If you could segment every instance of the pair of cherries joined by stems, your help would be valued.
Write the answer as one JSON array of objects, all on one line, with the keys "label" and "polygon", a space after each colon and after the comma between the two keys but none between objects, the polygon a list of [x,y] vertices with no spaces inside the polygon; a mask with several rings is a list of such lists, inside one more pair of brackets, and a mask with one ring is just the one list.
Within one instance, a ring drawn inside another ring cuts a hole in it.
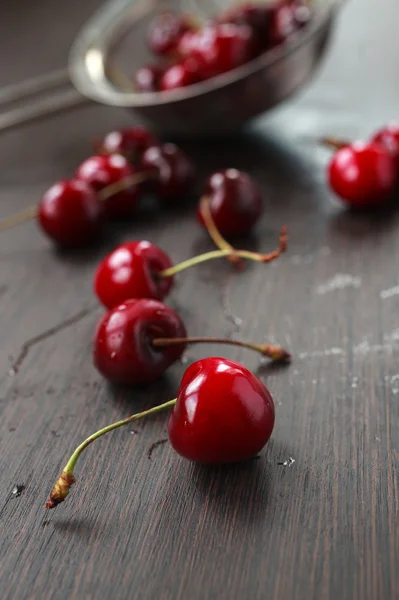
[{"label": "pair of cherries joined by stems", "polygon": [[377,208],[385,206],[392,200],[399,181],[399,125],[393,123],[376,132],[368,142],[350,142],[333,138],[324,138],[322,142],[336,149],[328,168],[328,180],[331,188],[345,203],[354,208]]},{"label": "pair of cherries joined by stems", "polygon": [[164,62],[140,67],[135,76],[134,82],[136,90],[144,92],[168,91],[198,83],[234,69],[246,63],[272,48],[286,41],[289,37],[308,23],[311,17],[311,10],[303,0],[277,0],[265,4],[247,2],[226,10],[212,20],[200,25],[197,19],[188,14],[167,12],[157,16],[150,25],[147,36],[147,44],[150,50]]},{"label": "pair of cherries joined by stems", "polygon": [[167,402],[112,424],[97,431],[75,449],[49,495],[45,508],[52,509],[64,501],[75,481],[74,471],[78,460],[85,448],[106,433],[145,417],[173,407],[168,426],[168,434],[171,445],[176,452],[188,460],[206,464],[219,464],[236,462],[248,459],[258,454],[267,443],[273,431],[275,420],[274,402],[270,393],[264,385],[253,373],[237,362],[217,357],[208,357],[192,364],[184,373],[176,399]]}]

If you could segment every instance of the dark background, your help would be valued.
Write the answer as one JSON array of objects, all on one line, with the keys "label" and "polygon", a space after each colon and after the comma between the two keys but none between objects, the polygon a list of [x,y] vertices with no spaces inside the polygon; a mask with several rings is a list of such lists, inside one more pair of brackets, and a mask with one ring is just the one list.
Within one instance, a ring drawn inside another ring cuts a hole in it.
[{"label": "dark background", "polygon": [[[144,392],[111,390],[92,368],[91,337],[101,312],[91,291],[93,267],[108,250],[123,239],[148,237],[169,252],[176,261],[213,247],[192,219],[193,204],[176,211],[143,214],[92,251],[72,256],[54,252],[32,222],[0,235],[0,412],[0,595],[3,600],[84,598],[226,600],[254,599],[293,600],[382,600],[399,598],[398,481],[399,320],[398,311],[398,213],[356,216],[342,209],[325,187],[325,166],[330,152],[317,147],[316,137],[325,134],[364,136],[399,114],[399,59],[397,36],[398,0],[353,0],[345,5],[327,60],[307,91],[234,140],[185,145],[198,161],[202,177],[220,167],[233,166],[248,170],[262,183],[266,210],[253,238],[242,243],[265,251],[274,248],[279,227],[286,222],[290,235],[289,253],[272,267],[249,266],[243,274],[234,274],[225,262],[206,265],[181,275],[169,302],[181,312],[191,335],[233,335],[232,312],[242,320],[239,336],[257,341],[267,338],[288,346],[295,358],[290,368],[276,370],[260,364],[257,356],[247,351],[212,347],[190,349],[187,360],[220,353],[245,363],[267,383],[276,399],[277,419],[273,437],[258,461],[227,469],[205,469],[183,461],[164,443],[147,456],[153,443],[166,438],[167,415],[163,414],[110,435],[88,450],[78,470],[79,480],[67,502],[50,515],[42,509],[47,493],[73,447],[98,427],[174,396],[185,364],[175,365],[163,379]],[[71,175],[79,162],[90,153],[90,139],[132,120],[123,110],[87,107],[0,135],[0,216],[35,203],[54,180]],[[0,26],[1,86],[66,65],[67,49],[82,23],[100,2],[3,0]],[[60,324],[61,330],[32,345],[14,377],[8,371],[25,343]],[[68,327],[64,322],[87,308],[90,314]],[[17,483],[26,487],[18,498],[11,492]],[[279,465],[291,457],[296,461],[290,466]]]}]

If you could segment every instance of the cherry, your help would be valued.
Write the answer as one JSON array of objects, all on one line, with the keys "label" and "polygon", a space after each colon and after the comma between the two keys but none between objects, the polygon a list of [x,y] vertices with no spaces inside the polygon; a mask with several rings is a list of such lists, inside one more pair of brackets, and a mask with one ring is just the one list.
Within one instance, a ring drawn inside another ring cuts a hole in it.
[{"label": "cherry", "polygon": [[152,22],[148,31],[147,42],[150,49],[154,54],[167,55],[175,51],[182,35],[187,31],[191,30],[193,26],[188,16],[182,14],[168,13],[159,14]]},{"label": "cherry", "polygon": [[160,82],[160,90],[167,91],[191,85],[200,81],[198,69],[198,65],[195,59],[188,58],[179,63],[173,65],[166,70],[163,75]]},{"label": "cherry", "polygon": [[153,146],[147,149],[143,155],[141,163],[141,167],[144,172],[155,173],[154,178],[154,185],[157,195],[164,200],[174,200],[182,197],[189,192],[195,177],[195,168],[192,162],[186,154],[174,144],[168,143],[163,145]]},{"label": "cherry", "polygon": [[190,57],[197,41],[197,30],[189,30],[182,35],[178,43],[176,52],[178,56],[183,57]]},{"label": "cherry", "polygon": [[[99,155],[90,157],[83,162],[78,168],[76,172],[76,177],[90,185],[98,192],[112,185],[134,176],[135,170],[125,157],[116,153],[111,155]],[[139,197],[139,188],[135,183],[104,200],[104,209],[106,214],[111,217],[123,217],[131,215]]]},{"label": "cherry", "polygon": [[134,78],[134,84],[137,91],[147,93],[156,93],[159,89],[159,84],[161,79],[164,72],[164,68],[158,65],[147,65],[139,68],[136,72]]},{"label": "cherry", "polygon": [[171,267],[172,263],[169,257],[157,246],[147,241],[133,241],[121,245],[109,254],[100,264],[95,275],[94,287],[99,300],[108,308],[112,308],[130,298],[152,298],[161,300],[167,296],[173,284],[173,277],[159,277],[159,273]]},{"label": "cherry", "polygon": [[87,447],[106,433],[150,415],[173,408],[168,427],[169,438],[173,448],[185,458],[203,463],[217,464],[241,461],[253,457],[266,445],[273,431],[275,419],[274,403],[271,394],[264,385],[254,374],[239,363],[222,358],[211,357],[196,362],[187,369],[182,379],[177,398],[104,427],[90,436],[75,449],[50,493],[44,508],[53,509],[65,500],[69,493],[71,487],[76,481],[74,473],[79,458]]},{"label": "cherry", "polygon": [[329,165],[328,176],[330,185],[336,194],[346,202],[354,207],[370,207],[379,205],[386,202],[391,196],[394,189],[397,177],[394,159],[387,150],[375,142],[369,143],[356,142],[340,149],[335,153]]},{"label": "cherry", "polygon": [[190,57],[194,58],[198,64],[199,73],[202,79],[207,79],[226,72],[239,66],[250,60],[254,54],[254,36],[250,27],[232,24],[210,24],[197,31],[190,39],[189,43],[180,44],[178,50],[181,55],[188,49]]},{"label": "cherry", "polygon": [[103,376],[109,380],[120,383],[146,384],[156,379],[183,354],[187,344],[171,345],[163,347],[158,347],[152,344],[154,338],[185,338],[187,334],[183,321],[175,311],[158,301],[150,299],[130,299],[114,308],[103,316],[97,327],[94,343],[94,364]]},{"label": "cherry", "polygon": [[112,131],[107,134],[101,142],[100,146],[102,154],[119,154],[124,156],[129,162],[134,163],[141,159],[142,155],[147,148],[158,142],[150,131],[144,127],[138,125],[125,129]]},{"label": "cherry", "polygon": [[399,124],[392,123],[379,131],[372,137],[372,141],[381,145],[392,155],[396,162],[396,168],[399,169]]},{"label": "cherry", "polygon": [[173,285],[173,276],[179,272],[206,261],[224,257],[235,256],[263,263],[268,263],[277,259],[286,249],[287,236],[285,227],[281,229],[279,247],[268,254],[262,254],[231,248],[212,251],[192,258],[173,266],[167,254],[157,246],[147,241],[132,241],[121,245],[104,258],[97,269],[94,280],[94,286],[95,292],[101,303],[110,309],[129,299],[136,298],[151,298],[161,300],[166,297]]},{"label": "cherry", "polygon": [[58,244],[67,247],[79,246],[89,242],[99,230],[102,214],[102,210],[99,198],[91,186],[83,181],[73,179],[71,180],[63,180],[56,183],[44,194],[37,210],[37,219],[43,231]]},{"label": "cherry", "polygon": [[271,16],[276,9],[276,5],[280,3],[268,4],[263,4],[252,2],[247,2],[247,3],[229,8],[220,15],[217,19],[218,23],[228,23],[238,25],[245,25],[251,27],[257,35],[266,35],[270,25]]},{"label": "cherry", "polygon": [[188,344],[201,343],[220,343],[252,349],[273,360],[286,361],[290,358],[288,352],[281,347],[266,343],[256,344],[231,339],[217,338],[188,338],[184,324],[176,312],[159,301],[150,299],[130,299],[112,309],[102,317],[97,327],[94,342],[94,364],[101,374],[111,382],[140,385],[147,384],[156,379],[173,363],[182,355]]},{"label": "cherry", "polygon": [[269,439],[273,430],[275,419],[274,403],[271,394],[259,379],[250,371],[237,362],[222,358],[210,357],[196,362],[187,369],[181,381],[176,404],[169,421],[168,430],[170,442],[177,453],[190,460],[205,463],[229,463],[247,459],[257,454],[265,445]]},{"label": "cherry", "polygon": [[259,53],[264,49],[266,49],[269,45],[270,30],[273,16],[279,3],[267,4],[260,4],[252,2],[247,3],[228,9],[219,16],[218,23],[229,23],[237,25],[244,25],[251,28],[255,39],[255,49],[254,54]]},{"label": "cherry", "polygon": [[[206,186],[205,196],[208,200],[209,209],[214,223],[220,234],[227,237],[244,234],[249,232],[261,215],[262,209],[262,198],[260,190],[254,180],[247,174],[233,168],[213,173],[208,180]],[[200,204],[196,214],[200,223],[205,226]]]}]

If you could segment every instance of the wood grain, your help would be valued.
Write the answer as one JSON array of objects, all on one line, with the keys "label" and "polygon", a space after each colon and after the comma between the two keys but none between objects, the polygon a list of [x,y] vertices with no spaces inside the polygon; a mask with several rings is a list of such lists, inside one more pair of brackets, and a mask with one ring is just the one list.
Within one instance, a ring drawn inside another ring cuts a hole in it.
[{"label": "wood grain", "polygon": [[[212,246],[191,217],[195,201],[175,211],[145,211],[128,227],[115,227],[96,249],[75,255],[55,253],[31,223],[0,235],[1,346],[0,351],[0,575],[2,600],[127,599],[254,600],[387,600],[399,598],[398,473],[399,445],[399,346],[398,287],[399,213],[359,216],[343,211],[326,189],[324,171],[330,153],[314,142],[319,135],[365,136],[398,113],[399,93],[397,39],[398,1],[385,0],[383,10],[372,0],[354,0],[345,7],[334,44],[319,75],[305,93],[237,138],[184,146],[199,162],[200,182],[214,169],[231,166],[249,170],[259,181],[265,193],[265,213],[254,237],[241,243],[265,251],[274,248],[281,224],[286,223],[290,232],[289,253],[272,266],[252,265],[237,275],[224,260],[181,274],[169,302],[180,311],[192,335],[232,335],[239,326],[242,337],[262,341],[263,337],[287,345],[295,357],[290,368],[273,369],[250,352],[234,348],[195,347],[186,354],[189,361],[214,352],[242,361],[268,384],[276,400],[277,420],[273,438],[259,459],[238,467],[205,469],[179,459],[167,444],[152,445],[165,438],[167,416],[163,414],[107,436],[89,449],[78,471],[78,481],[68,501],[51,514],[41,508],[55,477],[76,444],[102,425],[173,397],[185,364],[176,364],[164,378],[145,390],[121,390],[108,387],[91,366],[91,338],[100,313],[91,290],[92,273],[100,257],[122,239],[146,237],[162,246],[177,261]],[[68,176],[89,152],[89,140],[130,120],[125,112],[92,105],[0,136],[0,215],[31,205],[56,178]],[[9,9],[0,24],[3,53],[1,85],[65,64],[67,50],[77,28],[99,2],[5,1]],[[55,327],[59,329],[31,346],[13,376],[9,370],[26,342]],[[85,309],[89,313],[67,327],[58,326]],[[19,497],[12,493],[15,484],[26,486]]]}]

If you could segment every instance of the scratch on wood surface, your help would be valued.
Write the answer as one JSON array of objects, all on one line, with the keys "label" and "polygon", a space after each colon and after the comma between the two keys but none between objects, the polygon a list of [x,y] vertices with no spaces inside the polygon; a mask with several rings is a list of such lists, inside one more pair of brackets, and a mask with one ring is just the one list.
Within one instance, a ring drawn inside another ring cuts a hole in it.
[{"label": "scratch on wood surface", "polygon": [[32,347],[41,342],[56,334],[70,326],[75,324],[87,316],[95,310],[96,310],[97,306],[84,309],[68,319],[65,320],[51,328],[41,333],[26,341],[22,346],[19,354],[13,363],[8,373],[12,376],[17,374]]},{"label": "scratch on wood surface", "polygon": [[163,445],[168,442],[168,439],[166,438],[159,440],[151,445],[147,453],[147,457],[150,461],[152,459],[152,455],[155,450],[162,445]]}]

